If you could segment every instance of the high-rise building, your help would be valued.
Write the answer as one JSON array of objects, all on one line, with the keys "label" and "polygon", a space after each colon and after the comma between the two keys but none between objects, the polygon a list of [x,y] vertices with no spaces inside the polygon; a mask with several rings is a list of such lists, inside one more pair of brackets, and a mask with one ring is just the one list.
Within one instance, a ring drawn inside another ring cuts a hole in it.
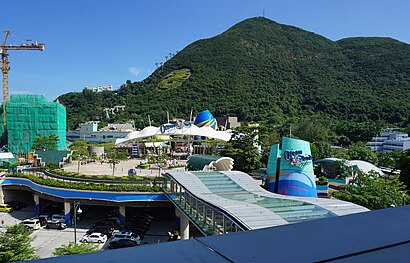
[{"label": "high-rise building", "polygon": [[[7,143],[8,151],[14,154],[26,154],[31,151],[34,143],[34,139],[38,137],[53,135],[57,135],[59,139],[57,149],[62,149],[66,147],[66,108],[58,102],[48,102],[45,97],[41,95],[31,95],[15,94],[10,96],[10,100],[6,102]],[[4,139],[4,132],[3,125],[0,125],[0,136]],[[3,121],[3,112],[0,113],[1,119]]]}]

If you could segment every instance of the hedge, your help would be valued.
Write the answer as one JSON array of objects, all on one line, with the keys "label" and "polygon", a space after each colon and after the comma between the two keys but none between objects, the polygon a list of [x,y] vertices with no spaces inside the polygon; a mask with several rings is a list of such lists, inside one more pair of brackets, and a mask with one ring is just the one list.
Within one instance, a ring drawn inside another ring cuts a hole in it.
[{"label": "hedge", "polygon": [[46,169],[49,173],[68,177],[81,178],[91,179],[96,180],[102,180],[123,181],[141,181],[148,180],[152,181],[157,180],[157,178],[150,176],[151,177],[131,176],[126,176],[118,177],[114,176],[96,175],[89,175],[72,172],[68,172],[60,169]]},{"label": "hedge", "polygon": [[6,176],[11,177],[25,178],[35,183],[46,186],[68,189],[85,190],[103,191],[128,192],[162,192],[162,187],[155,185],[155,180],[153,186],[145,185],[120,184],[112,185],[108,184],[94,183],[70,182],[65,181],[61,181],[48,178],[46,179],[42,177],[38,177],[33,175],[27,174],[15,173],[17,174],[9,174]]}]

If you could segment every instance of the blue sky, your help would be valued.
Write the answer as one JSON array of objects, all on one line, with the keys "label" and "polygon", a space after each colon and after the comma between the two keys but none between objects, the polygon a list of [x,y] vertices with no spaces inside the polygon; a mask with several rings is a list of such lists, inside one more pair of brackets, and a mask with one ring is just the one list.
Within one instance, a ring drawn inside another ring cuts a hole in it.
[{"label": "blue sky", "polygon": [[111,84],[116,88],[128,80],[139,81],[148,76],[155,68],[154,63],[163,61],[168,54],[182,49],[194,41],[218,35],[235,24],[247,18],[258,16],[265,10],[265,16],[280,23],[292,25],[317,33],[333,40],[355,36],[388,36],[410,44],[410,36],[408,27],[410,23],[410,1],[348,0],[333,1],[327,0],[310,1],[242,0],[220,0],[194,1],[159,0],[153,1],[133,0],[72,0],[68,1],[36,0],[22,0],[3,3],[0,19],[0,30],[10,29],[15,35],[8,39],[8,44],[22,44],[26,38],[46,43],[46,51],[9,51],[10,64],[9,83],[10,93],[22,93],[41,94],[52,100],[64,93],[82,90],[84,86],[94,86]]}]

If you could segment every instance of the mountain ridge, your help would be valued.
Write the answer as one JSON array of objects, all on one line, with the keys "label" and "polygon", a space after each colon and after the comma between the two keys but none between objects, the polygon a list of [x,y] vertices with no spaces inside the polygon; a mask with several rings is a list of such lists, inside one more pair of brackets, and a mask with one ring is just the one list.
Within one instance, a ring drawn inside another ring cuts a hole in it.
[{"label": "mountain ridge", "polygon": [[[353,122],[372,122],[383,121],[387,124],[404,126],[409,123],[410,101],[404,94],[410,94],[410,45],[391,38],[377,37],[355,37],[333,41],[322,36],[296,27],[280,24],[265,18],[258,17],[247,19],[231,27],[224,32],[211,38],[198,40],[187,46],[144,80],[140,82],[128,82],[120,87],[116,96],[112,93],[92,94],[88,91],[64,94],[57,99],[67,106],[69,128],[73,128],[80,122],[98,118],[104,120],[102,114],[103,108],[121,104],[127,104],[127,110],[114,116],[116,121],[125,121],[129,119],[144,120],[149,114],[158,124],[165,120],[166,112],[175,117],[188,116],[193,106],[196,113],[207,108],[217,116],[238,116],[241,121],[265,121],[270,124],[278,124],[291,117],[305,117],[313,115],[332,120],[336,123],[344,119]],[[191,72],[189,78],[182,80],[180,86],[163,90],[158,89],[160,84],[168,74],[181,69],[187,69]],[[83,105],[89,100],[94,106]],[[147,123],[137,121],[141,127]]]}]

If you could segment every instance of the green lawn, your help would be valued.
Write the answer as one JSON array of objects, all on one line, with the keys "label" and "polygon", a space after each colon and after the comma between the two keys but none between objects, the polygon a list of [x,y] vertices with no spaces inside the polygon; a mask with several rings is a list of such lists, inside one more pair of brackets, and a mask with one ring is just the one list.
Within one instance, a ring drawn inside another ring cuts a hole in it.
[{"label": "green lawn", "polygon": [[164,90],[166,89],[175,88],[181,86],[184,81],[188,79],[191,75],[191,71],[188,69],[179,69],[181,70],[176,70],[165,76],[163,80],[159,83],[159,88]]}]

